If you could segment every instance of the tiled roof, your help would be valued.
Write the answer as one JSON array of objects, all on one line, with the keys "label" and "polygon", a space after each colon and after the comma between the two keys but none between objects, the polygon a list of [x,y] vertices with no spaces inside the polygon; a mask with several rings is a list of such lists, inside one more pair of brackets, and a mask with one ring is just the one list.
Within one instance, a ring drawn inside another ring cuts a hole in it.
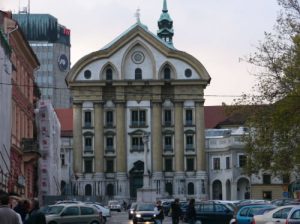
[{"label": "tiled roof", "polygon": [[225,107],[223,106],[205,106],[204,109],[205,128],[206,129],[216,128],[216,127],[219,123],[224,121],[229,116],[226,116],[225,109]]},{"label": "tiled roof", "polygon": [[55,109],[55,111],[61,124],[61,135],[64,137],[69,137],[73,136],[73,109],[71,108],[69,109]]}]

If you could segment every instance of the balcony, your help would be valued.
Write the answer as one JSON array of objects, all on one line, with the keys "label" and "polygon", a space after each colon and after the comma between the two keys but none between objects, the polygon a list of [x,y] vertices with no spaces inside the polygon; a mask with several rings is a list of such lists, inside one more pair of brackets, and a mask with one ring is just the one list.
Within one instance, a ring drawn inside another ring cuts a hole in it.
[{"label": "balcony", "polygon": [[193,125],[193,120],[186,120],[185,122],[185,126],[193,126],[194,124]]},{"label": "balcony", "polygon": [[105,150],[105,154],[115,154],[115,150],[113,146],[107,146]]},{"label": "balcony", "polygon": [[131,152],[143,152],[144,150],[144,146],[142,145],[132,145],[130,151]]},{"label": "balcony", "polygon": [[105,124],[105,128],[115,128],[115,127],[113,122],[106,122]]},{"label": "balcony", "polygon": [[92,124],[91,122],[84,122],[83,130],[84,129],[93,129]]},{"label": "balcony", "polygon": [[132,121],[130,127],[131,128],[147,128],[148,127],[145,121]]},{"label": "balcony", "polygon": [[84,149],[84,153],[87,154],[93,154],[93,150],[91,146],[85,146]]},{"label": "balcony", "polygon": [[164,126],[167,127],[171,127],[172,126],[172,122],[170,121],[164,121]]},{"label": "balcony", "polygon": [[31,139],[23,138],[21,142],[21,144],[22,150],[24,154],[23,158],[25,162],[32,160],[38,160],[38,159],[41,155],[39,149],[39,145],[38,145],[36,140],[35,139]]},{"label": "balcony", "polygon": [[171,145],[164,145],[164,151],[165,153],[170,152],[172,153],[173,151],[173,146]]}]

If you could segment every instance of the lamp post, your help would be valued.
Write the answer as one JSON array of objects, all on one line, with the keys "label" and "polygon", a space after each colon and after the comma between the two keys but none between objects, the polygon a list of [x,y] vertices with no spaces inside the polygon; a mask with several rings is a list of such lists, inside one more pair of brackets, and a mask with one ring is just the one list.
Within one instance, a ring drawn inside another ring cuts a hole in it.
[{"label": "lamp post", "polygon": [[150,134],[145,132],[143,135],[142,140],[143,140],[144,148],[144,167],[143,184],[143,188],[149,188],[149,181],[148,164],[148,158],[147,160],[148,150],[149,135]]}]

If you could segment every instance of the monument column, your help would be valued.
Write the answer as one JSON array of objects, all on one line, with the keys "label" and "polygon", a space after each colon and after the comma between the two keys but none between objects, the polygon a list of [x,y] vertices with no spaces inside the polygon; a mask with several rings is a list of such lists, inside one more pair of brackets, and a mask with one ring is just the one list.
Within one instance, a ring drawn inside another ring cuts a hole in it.
[{"label": "monument column", "polygon": [[104,137],[103,126],[103,106],[102,102],[98,102],[94,104],[95,110],[94,118],[95,124],[94,123],[95,129],[95,146],[94,150],[95,154],[95,173],[103,173],[104,171],[104,159],[103,161],[104,155],[104,142],[103,135]]},{"label": "monument column", "polygon": [[74,174],[82,173],[82,107],[81,103],[73,103],[73,125],[74,123],[73,132],[73,146],[74,150],[73,153],[73,162]]}]

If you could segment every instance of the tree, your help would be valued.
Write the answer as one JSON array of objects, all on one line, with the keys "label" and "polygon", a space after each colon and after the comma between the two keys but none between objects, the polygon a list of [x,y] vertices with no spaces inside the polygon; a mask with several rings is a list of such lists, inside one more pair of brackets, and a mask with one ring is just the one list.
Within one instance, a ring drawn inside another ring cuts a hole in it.
[{"label": "tree", "polygon": [[258,43],[255,53],[246,58],[247,62],[253,65],[257,68],[255,75],[257,78],[257,83],[253,88],[254,95],[246,94],[241,98],[237,100],[237,108],[244,110],[249,115],[246,124],[249,128],[249,135],[245,136],[246,146],[246,151],[248,159],[245,171],[249,174],[255,173],[262,169],[271,171],[275,174],[288,175],[292,172],[300,168],[300,6],[298,0],[278,0],[278,3],[282,8],[274,28],[274,33],[265,33],[265,40]]}]

